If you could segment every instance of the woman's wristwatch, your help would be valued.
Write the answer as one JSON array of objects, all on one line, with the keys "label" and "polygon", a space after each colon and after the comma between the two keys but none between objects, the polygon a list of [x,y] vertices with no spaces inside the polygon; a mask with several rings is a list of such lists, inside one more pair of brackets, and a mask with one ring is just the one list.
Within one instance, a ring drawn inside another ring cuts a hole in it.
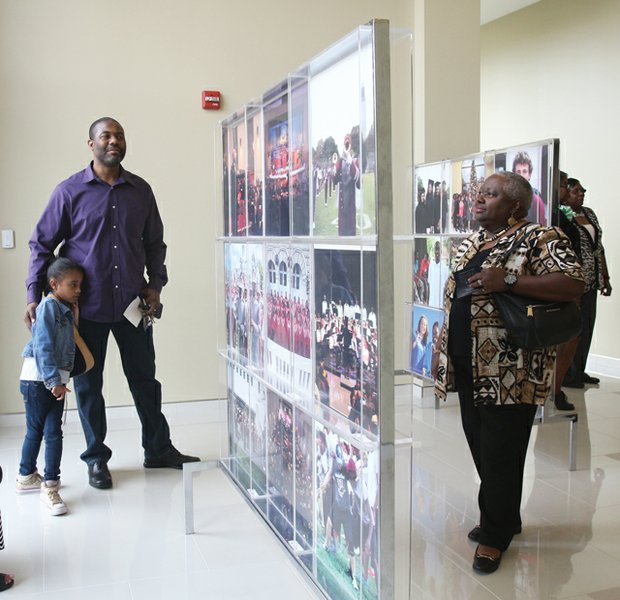
[{"label": "woman's wristwatch", "polygon": [[504,281],[506,291],[511,291],[514,286],[517,283],[518,279],[517,275],[512,273],[507,273],[504,277],[503,281]]}]

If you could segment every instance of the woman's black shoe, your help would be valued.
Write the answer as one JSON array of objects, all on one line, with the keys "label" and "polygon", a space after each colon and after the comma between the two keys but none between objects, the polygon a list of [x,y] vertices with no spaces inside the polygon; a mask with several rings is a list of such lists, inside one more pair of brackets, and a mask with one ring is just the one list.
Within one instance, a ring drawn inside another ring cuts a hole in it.
[{"label": "woman's black shoe", "polygon": [[554,403],[557,410],[566,411],[574,411],[575,407],[573,403],[568,402],[566,394],[561,391],[555,395],[554,399]]},{"label": "woman's black shoe", "polygon": [[586,384],[596,385],[600,384],[600,379],[596,377],[590,376],[589,374],[585,373],[582,379],[585,385]]},{"label": "woman's black shoe", "polygon": [[501,561],[502,555],[501,551],[495,558],[483,553],[479,553],[479,547],[477,547],[475,553],[473,563],[473,569],[483,573],[493,573],[499,568]]},{"label": "woman's black shoe", "polygon": [[[467,537],[471,540],[477,542],[479,542],[479,540],[481,529],[480,525],[477,525],[468,532]],[[519,534],[523,531],[520,525],[515,531],[514,533],[515,535]]]}]

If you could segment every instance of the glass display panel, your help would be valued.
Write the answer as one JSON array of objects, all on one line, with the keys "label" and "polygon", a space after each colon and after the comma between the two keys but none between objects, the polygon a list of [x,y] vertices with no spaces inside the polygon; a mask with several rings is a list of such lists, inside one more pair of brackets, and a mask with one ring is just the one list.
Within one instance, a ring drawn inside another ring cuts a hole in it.
[{"label": "glass display panel", "polygon": [[456,266],[455,259],[459,247],[465,238],[479,229],[474,213],[473,206],[483,182],[490,175],[507,171],[516,172],[529,181],[533,189],[533,200],[527,219],[544,225],[551,224],[551,209],[557,166],[558,140],[547,140],[499,150],[494,150],[442,162],[417,165],[414,172],[416,191],[414,195],[413,252],[413,301],[410,342],[410,371],[429,377],[430,362],[426,350],[433,345],[433,329],[436,323],[440,328],[443,322],[444,290],[447,279]]},{"label": "glass display panel", "polygon": [[386,368],[379,357],[380,321],[378,278],[378,216],[379,194],[386,195],[383,206],[389,206],[387,169],[377,169],[376,110],[374,28],[369,26],[354,32],[222,123],[225,240],[223,246],[226,348],[220,351],[227,361],[229,435],[230,457],[223,464],[314,582],[331,598],[378,598],[380,589],[379,542],[379,528],[379,471],[380,381]]}]

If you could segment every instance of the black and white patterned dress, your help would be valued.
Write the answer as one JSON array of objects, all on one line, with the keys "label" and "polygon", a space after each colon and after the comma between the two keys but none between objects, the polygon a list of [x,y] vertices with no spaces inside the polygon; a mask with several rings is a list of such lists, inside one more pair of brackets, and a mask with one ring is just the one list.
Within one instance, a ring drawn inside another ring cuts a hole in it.
[{"label": "black and white patterned dress", "polygon": [[[526,350],[517,347],[508,342],[506,332],[493,298],[493,293],[480,293],[471,297],[471,351],[474,388],[474,404],[543,404],[548,396],[552,385],[556,351],[555,347]],[[499,265],[504,253],[511,247],[517,235],[521,238],[504,265],[507,272],[519,275],[541,275],[559,272],[574,279],[583,280],[582,269],[567,237],[559,228],[528,224],[499,239],[482,264],[483,268]],[[437,398],[445,400],[448,391],[454,391],[454,375],[448,355],[448,345],[450,313],[456,288],[454,274],[451,274],[446,285],[445,320],[435,391]],[[489,240],[482,229],[464,240],[457,251],[455,271],[462,270]]]}]

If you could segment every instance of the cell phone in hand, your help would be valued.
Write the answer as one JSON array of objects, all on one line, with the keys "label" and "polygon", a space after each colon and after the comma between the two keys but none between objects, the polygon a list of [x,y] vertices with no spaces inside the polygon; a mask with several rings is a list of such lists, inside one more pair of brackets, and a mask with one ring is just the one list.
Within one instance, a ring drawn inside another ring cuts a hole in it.
[{"label": "cell phone in hand", "polygon": [[152,315],[154,318],[161,319],[163,308],[163,304],[160,303],[158,308],[154,311],[153,315]]}]

